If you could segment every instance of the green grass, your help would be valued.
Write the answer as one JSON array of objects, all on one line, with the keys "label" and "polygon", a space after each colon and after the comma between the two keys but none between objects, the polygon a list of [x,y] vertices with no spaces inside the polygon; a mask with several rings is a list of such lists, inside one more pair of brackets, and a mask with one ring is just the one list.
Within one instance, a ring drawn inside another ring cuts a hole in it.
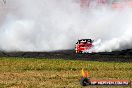
[{"label": "green grass", "polygon": [[[0,58],[0,88],[65,88],[78,88],[83,87],[79,85],[79,80],[81,77],[81,69],[83,68],[90,73],[90,77],[93,79],[127,79],[132,81],[132,63],[113,62],[106,62],[88,61],[69,60],[57,59],[47,59],[25,58]],[[111,86],[111,88],[130,88],[130,86]],[[100,86],[98,88],[106,88],[109,86]],[[85,87],[88,88],[96,88],[98,87],[96,86],[93,86],[89,87]]]}]

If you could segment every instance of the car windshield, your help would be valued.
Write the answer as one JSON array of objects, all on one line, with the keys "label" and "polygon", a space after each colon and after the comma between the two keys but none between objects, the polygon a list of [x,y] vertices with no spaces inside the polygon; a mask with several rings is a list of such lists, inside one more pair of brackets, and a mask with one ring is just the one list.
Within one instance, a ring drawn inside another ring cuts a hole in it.
[{"label": "car windshield", "polygon": [[88,42],[86,40],[82,40],[79,42]]},{"label": "car windshield", "polygon": [[78,40],[79,43],[92,43],[92,40],[90,39],[81,39],[83,40]]}]

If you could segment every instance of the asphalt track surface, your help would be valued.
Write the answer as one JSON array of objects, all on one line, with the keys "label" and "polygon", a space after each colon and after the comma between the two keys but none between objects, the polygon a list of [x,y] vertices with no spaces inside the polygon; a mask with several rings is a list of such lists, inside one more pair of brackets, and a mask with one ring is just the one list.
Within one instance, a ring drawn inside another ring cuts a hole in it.
[{"label": "asphalt track surface", "polygon": [[44,52],[5,52],[1,51],[0,53],[0,57],[13,57],[28,58],[36,58],[41,59],[45,58],[50,59],[58,59],[73,60],[79,60],[94,61],[107,61],[122,62],[132,62],[132,56],[131,54],[127,55],[119,54],[121,55],[116,54],[115,52],[113,53],[101,53],[91,54],[87,53],[83,54],[76,54],[74,50],[60,50],[60,51]]}]

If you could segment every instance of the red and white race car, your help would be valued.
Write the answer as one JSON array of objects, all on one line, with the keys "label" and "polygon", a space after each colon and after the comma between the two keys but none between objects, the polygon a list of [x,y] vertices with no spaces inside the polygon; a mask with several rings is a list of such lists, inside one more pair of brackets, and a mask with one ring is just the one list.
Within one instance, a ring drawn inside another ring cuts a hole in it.
[{"label": "red and white race car", "polygon": [[92,42],[93,44],[93,40],[89,39],[82,39],[78,40],[78,41],[75,46],[75,49],[76,53],[82,53],[86,51],[87,50],[91,49],[93,46]]}]

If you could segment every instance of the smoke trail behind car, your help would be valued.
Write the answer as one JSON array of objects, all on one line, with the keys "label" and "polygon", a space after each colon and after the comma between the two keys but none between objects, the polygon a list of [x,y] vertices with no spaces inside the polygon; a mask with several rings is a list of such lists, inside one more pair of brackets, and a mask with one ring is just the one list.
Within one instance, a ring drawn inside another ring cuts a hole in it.
[{"label": "smoke trail behind car", "polygon": [[7,0],[5,5],[1,3],[0,4],[0,12],[1,10],[0,17],[0,50],[7,51],[49,51],[56,50],[69,49],[73,49],[75,44],[78,39],[85,38],[90,38],[95,39],[95,41],[99,39],[101,42],[97,44],[96,44],[95,48],[97,52],[104,51],[123,50],[122,49],[132,48],[132,31],[131,27],[132,23],[132,8],[127,8],[116,10],[113,9],[108,6],[102,6],[98,8],[80,8],[80,5],[79,0],[18,0]]}]

